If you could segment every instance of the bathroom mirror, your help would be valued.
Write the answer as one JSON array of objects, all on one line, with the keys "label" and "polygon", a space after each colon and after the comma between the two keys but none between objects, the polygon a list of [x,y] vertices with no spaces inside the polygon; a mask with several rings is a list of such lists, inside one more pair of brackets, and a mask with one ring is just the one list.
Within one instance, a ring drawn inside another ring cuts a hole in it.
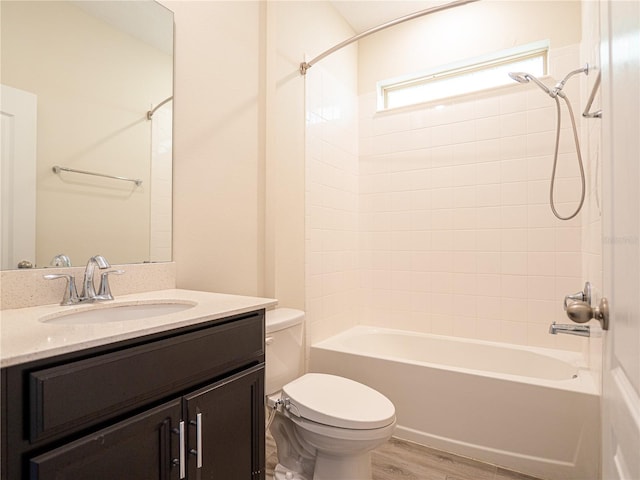
[{"label": "bathroom mirror", "polygon": [[2,269],[14,269],[22,259],[35,267],[48,267],[56,255],[65,254],[75,266],[83,266],[91,255],[102,254],[111,264],[171,261],[172,98],[173,92],[173,13],[155,1],[23,1],[4,0],[0,3],[1,45],[2,170],[0,186],[2,218]]}]

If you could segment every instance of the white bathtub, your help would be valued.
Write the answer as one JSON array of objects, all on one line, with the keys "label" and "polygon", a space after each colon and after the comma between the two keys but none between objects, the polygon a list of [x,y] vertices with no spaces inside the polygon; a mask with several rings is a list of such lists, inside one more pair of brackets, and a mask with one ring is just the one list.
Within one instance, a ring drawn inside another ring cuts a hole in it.
[{"label": "white bathtub", "polygon": [[344,376],[371,386],[390,398],[396,407],[398,425],[395,433],[397,437],[551,480],[589,480],[599,478],[599,397],[593,379],[579,353],[528,347],[370,327],[358,326],[310,347],[310,370]]}]

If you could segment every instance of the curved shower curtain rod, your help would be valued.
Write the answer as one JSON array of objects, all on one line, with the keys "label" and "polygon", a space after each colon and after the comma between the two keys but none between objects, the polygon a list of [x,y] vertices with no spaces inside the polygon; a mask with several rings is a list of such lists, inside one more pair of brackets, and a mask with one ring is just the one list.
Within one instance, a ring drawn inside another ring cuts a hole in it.
[{"label": "curved shower curtain rod", "polygon": [[365,31],[350,38],[327,50],[309,61],[301,63],[299,69],[301,75],[305,75],[309,68],[322,59],[348,45],[374,33],[410,20],[441,11],[478,1],[479,0],[457,0],[452,2],[422,10],[396,19]]},{"label": "curved shower curtain rod", "polygon": [[149,120],[151,120],[155,112],[161,107],[165,104],[172,100],[173,100],[173,96],[170,96],[157,105],[156,107],[151,110],[147,111],[146,118]]}]

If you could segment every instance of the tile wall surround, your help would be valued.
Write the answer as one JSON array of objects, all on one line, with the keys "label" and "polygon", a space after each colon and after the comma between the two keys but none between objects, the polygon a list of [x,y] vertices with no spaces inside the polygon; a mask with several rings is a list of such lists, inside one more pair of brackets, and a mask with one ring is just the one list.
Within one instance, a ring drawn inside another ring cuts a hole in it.
[{"label": "tile wall surround", "polygon": [[[351,72],[331,68],[331,63],[315,66],[306,74],[307,117],[306,160],[306,177],[305,266],[306,286],[305,290],[307,345],[357,324],[359,291],[358,257],[358,102],[355,78],[355,66]],[[349,49],[341,54],[353,56],[351,65],[356,65],[356,49]]]},{"label": "tile wall surround", "polygon": [[[64,280],[44,280],[43,274],[71,273],[75,276],[78,292],[81,289],[84,267],[72,267],[70,268],[55,268],[24,270],[12,270],[0,272],[0,310],[20,308],[59,303],[62,298],[64,290]],[[112,267],[125,270],[125,274],[110,277],[110,286],[113,294],[116,298],[120,295],[176,288],[175,274],[176,266],[173,261],[163,263],[114,265]]]},{"label": "tile wall surround", "polygon": [[[374,93],[359,96],[340,79],[342,74],[317,65],[307,77],[306,307],[309,342],[318,341],[358,323],[519,344],[579,350],[588,348],[584,338],[547,334],[550,321],[568,322],[560,304],[565,294],[579,290],[583,286],[584,234],[589,230],[592,241],[586,256],[598,265],[598,214],[584,212],[569,223],[556,220],[548,208],[548,192],[555,133],[555,103],[534,86],[516,84],[485,94],[461,97],[442,106],[427,105],[376,114]],[[564,111],[556,195],[561,211],[570,211],[579,199],[579,181],[570,124]],[[553,50],[550,55],[550,74],[557,79],[581,64],[579,45]],[[566,87],[579,123],[584,93],[577,78]],[[582,143],[583,152],[593,147]]]},{"label": "tile wall surround", "polygon": [[[568,322],[561,305],[564,295],[582,289],[582,215],[564,223],[554,218],[547,203],[555,136],[555,103],[535,86],[515,84],[484,94],[457,98],[442,105],[431,104],[376,114],[376,93],[360,96],[359,231],[360,302],[359,323],[511,343],[578,350],[586,343],[577,337],[547,334],[550,322]],[[559,212],[571,212],[579,200],[580,186],[570,123],[564,110],[556,193]],[[550,75],[560,78],[581,64],[579,45],[550,51]],[[580,81],[576,80],[565,87],[580,123]]]}]

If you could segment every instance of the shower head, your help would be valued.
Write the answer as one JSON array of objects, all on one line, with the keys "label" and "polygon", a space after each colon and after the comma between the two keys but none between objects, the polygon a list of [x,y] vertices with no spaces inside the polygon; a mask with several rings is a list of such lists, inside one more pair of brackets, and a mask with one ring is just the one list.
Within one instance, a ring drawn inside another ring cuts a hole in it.
[{"label": "shower head", "polygon": [[529,79],[526,73],[522,72],[509,72],[508,75],[514,80],[520,83],[528,83]]},{"label": "shower head", "polygon": [[527,82],[532,81],[537,85],[546,93],[551,94],[550,89],[535,77],[529,73],[521,72],[509,72],[508,75],[514,80],[520,83],[529,83]]}]

